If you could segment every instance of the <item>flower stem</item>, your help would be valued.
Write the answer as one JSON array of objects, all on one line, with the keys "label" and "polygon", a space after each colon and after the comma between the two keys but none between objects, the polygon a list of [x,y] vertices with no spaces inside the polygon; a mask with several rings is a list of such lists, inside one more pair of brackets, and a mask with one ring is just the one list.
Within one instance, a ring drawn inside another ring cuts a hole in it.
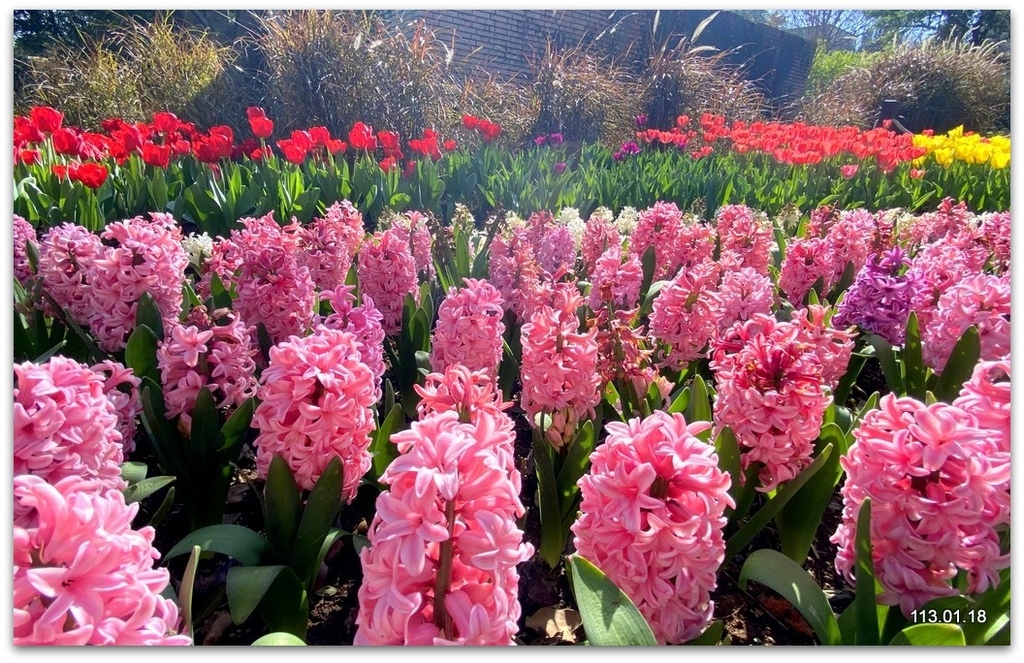
[{"label": "flower stem", "polygon": [[440,564],[437,576],[434,595],[434,623],[443,633],[446,640],[454,640],[454,630],[452,620],[445,607],[444,600],[450,585],[452,568],[454,525],[455,516],[454,509],[454,500],[449,500],[446,505],[445,510],[449,538],[441,543],[439,559]]}]

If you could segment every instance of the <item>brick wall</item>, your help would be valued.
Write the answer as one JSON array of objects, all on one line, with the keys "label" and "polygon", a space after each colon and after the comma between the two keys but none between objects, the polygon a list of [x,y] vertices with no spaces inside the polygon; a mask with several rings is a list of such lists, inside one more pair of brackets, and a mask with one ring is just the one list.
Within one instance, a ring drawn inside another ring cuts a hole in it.
[{"label": "brick wall", "polygon": [[[624,59],[639,67],[649,48],[671,37],[689,37],[702,20],[712,12],[705,10],[660,10],[655,34],[655,10],[389,10],[381,13],[388,22],[405,30],[421,19],[449,49],[454,45],[453,65],[464,74],[481,67],[502,77],[520,76],[529,79],[529,59],[543,55],[547,39],[562,47],[590,44],[602,55]],[[732,12],[722,11],[705,29],[697,44],[714,46],[721,51],[729,51],[725,58],[729,64],[743,68],[746,73],[777,106],[801,96],[814,54],[815,45],[807,39],[747,20]]]}]

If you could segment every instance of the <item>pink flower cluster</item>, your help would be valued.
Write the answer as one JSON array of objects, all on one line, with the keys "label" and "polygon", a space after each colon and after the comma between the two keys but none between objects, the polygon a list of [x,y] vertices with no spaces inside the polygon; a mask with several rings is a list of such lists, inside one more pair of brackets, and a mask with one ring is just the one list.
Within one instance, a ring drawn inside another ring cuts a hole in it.
[{"label": "pink flower cluster", "polygon": [[505,309],[513,312],[520,322],[529,318],[528,312],[534,308],[541,270],[537,263],[533,249],[523,231],[517,229],[507,238],[497,235],[491,242],[489,260],[489,280],[500,292]]},{"label": "pink flower cluster", "polygon": [[362,344],[354,334],[321,326],[312,335],[302,338],[294,336],[270,349],[270,364],[260,375],[259,401],[251,425],[260,432],[253,443],[256,448],[256,468],[259,475],[265,478],[274,455],[280,455],[287,462],[300,489],[311,490],[333,457],[341,458],[344,472],[343,499],[348,502],[354,498],[360,481],[372,463],[369,452],[370,434],[374,427],[373,407],[376,401],[373,373],[362,360]]},{"label": "pink flower cluster", "polygon": [[570,271],[574,268],[576,261],[576,247],[575,242],[568,228],[563,225],[556,225],[549,228],[546,232],[541,243],[536,247],[536,254],[538,265],[547,275],[554,275],[564,271]]},{"label": "pink flower cluster", "polygon": [[770,316],[758,314],[746,322],[738,323],[713,344],[711,367],[715,374],[717,392],[714,404],[714,418],[718,429],[729,426],[743,452],[741,460],[744,471],[755,461],[764,465],[759,473],[760,491],[766,492],[793,478],[810,463],[814,440],[818,437],[825,411],[832,401],[823,373],[836,371],[827,351],[844,347],[847,361],[852,343],[834,348],[833,337],[825,331],[817,341],[801,321],[780,323]]},{"label": "pink flower cluster", "polygon": [[109,224],[100,236],[104,243],[102,251],[94,257],[88,268],[89,315],[88,324],[100,347],[109,352],[123,349],[134,327],[138,303],[145,292],[152,296],[164,320],[169,322],[177,319],[182,309],[182,286],[189,257],[181,243],[182,237],[180,229],[171,214],[151,213],[150,221],[140,217]]},{"label": "pink flower cluster", "polygon": [[371,297],[383,316],[382,325],[386,335],[393,336],[401,331],[402,315],[406,296],[412,294],[418,304],[419,298],[416,262],[410,250],[408,240],[403,238],[396,229],[376,232],[371,239],[366,241],[358,254],[357,273],[361,291]]},{"label": "pink flower cluster", "polygon": [[237,296],[232,304],[243,324],[263,324],[272,342],[279,343],[290,336],[305,333],[312,320],[315,299],[314,284],[308,269],[299,262],[293,240],[285,240],[283,232],[279,230],[276,237],[268,237],[271,241],[258,247],[245,247],[242,252],[241,261],[235,280]]},{"label": "pink flower cluster", "polygon": [[133,371],[120,363],[110,360],[105,360],[93,366],[91,370],[105,377],[104,388],[104,394],[114,407],[117,418],[117,430],[121,435],[124,455],[130,454],[135,448],[134,438],[137,428],[137,418],[142,410],[140,395],[141,380],[135,376]]},{"label": "pink flower cluster", "polygon": [[235,408],[256,394],[258,384],[255,375],[256,368],[251,329],[243,326],[238,316],[227,309],[219,309],[210,314],[200,305],[191,310],[187,324],[170,325],[165,331],[165,339],[158,344],[157,355],[168,419],[179,418],[179,425],[186,434],[190,434],[192,412],[202,387],[209,389],[217,409]]},{"label": "pink flower cluster", "polygon": [[981,361],[976,365],[971,378],[965,383],[953,405],[958,407],[969,413],[977,419],[979,426],[991,432],[990,441],[994,442],[993,451],[1009,453],[1011,449],[1010,424],[1011,420],[1010,405],[1011,386],[1010,381],[1011,364],[1009,353],[1004,358],[990,361]]},{"label": "pink flower cluster", "polygon": [[643,272],[640,259],[635,256],[628,256],[623,263],[622,249],[617,245],[608,249],[598,258],[591,271],[591,288],[587,303],[593,312],[610,303],[619,309],[634,309],[638,304],[643,277]]},{"label": "pink flower cluster", "polygon": [[555,288],[553,306],[541,304],[521,330],[522,355],[521,366],[522,395],[521,404],[534,426],[536,416],[542,413],[553,418],[551,422],[543,424],[547,440],[557,447],[571,443],[580,420],[586,415],[594,416],[594,408],[600,400],[601,377],[597,369],[597,354],[596,329],[580,334],[577,310],[583,299],[574,288]]},{"label": "pink flower cluster", "polygon": [[131,524],[139,505],[126,505],[122,492],[99,481],[69,475],[51,483],[37,476],[25,475],[14,477],[15,518],[13,540],[13,645],[119,645],[124,646],[192,644],[190,636],[177,634],[180,620],[175,602],[160,595],[169,584],[168,569],[153,566],[160,553],[153,546],[155,531],[150,526],[134,531]]},{"label": "pink flower cluster", "polygon": [[717,232],[720,239],[720,265],[724,271],[738,270],[744,267],[750,267],[761,273],[766,273],[767,267],[771,260],[771,248],[774,240],[772,224],[764,213],[756,211],[744,205],[726,205],[719,208],[716,214],[716,222]]},{"label": "pink flower cluster", "polygon": [[67,476],[100,481],[103,486],[118,490],[127,486],[121,477],[120,466],[124,459],[118,409],[105,394],[105,376],[71,359],[58,355],[43,364],[25,363],[14,365],[13,419],[14,441],[13,476],[32,474],[54,484]]},{"label": "pink flower cluster", "polygon": [[99,238],[78,225],[64,224],[47,232],[41,243],[39,272],[45,290],[79,324],[88,326],[102,349],[113,352],[124,348],[129,335],[134,329],[138,301],[144,293],[149,293],[154,299],[164,319],[169,321],[177,318],[182,308],[182,284],[188,256],[181,244],[181,231],[169,214],[151,213],[151,221],[138,217],[108,225]]},{"label": "pink flower cluster", "polygon": [[966,278],[981,272],[983,265],[966,252],[944,239],[922,247],[912,260],[906,274],[916,285],[910,308],[917,314],[919,327],[922,331],[928,327],[937,311],[939,299],[951,287]]},{"label": "pink flower cluster", "polygon": [[649,341],[642,328],[638,329],[638,308],[629,311],[619,310],[611,314],[607,308],[600,308],[588,322],[591,328],[597,330],[596,340],[598,348],[598,364],[597,369],[601,377],[601,384],[615,382],[618,390],[632,389],[637,399],[644,399],[653,383],[659,378],[652,361],[653,350],[649,346]]},{"label": "pink flower cluster", "polygon": [[504,309],[501,295],[497,289],[485,280],[467,278],[463,288],[452,287],[438,308],[436,325],[432,334],[430,362],[434,371],[442,372],[450,365],[461,364],[474,371],[482,371],[495,378],[503,355]]},{"label": "pink flower cluster", "polygon": [[417,273],[427,280],[432,280],[436,276],[432,251],[433,241],[431,232],[428,226],[428,218],[420,212],[410,211],[400,215],[397,215],[391,219],[391,229],[400,240],[409,246],[409,250],[414,259]]},{"label": "pink flower cluster", "polygon": [[582,496],[580,515],[572,527],[576,551],[599,567],[633,602],[648,621],[659,643],[679,644],[697,636],[711,619],[714,607],[710,597],[717,584],[717,572],[725,554],[725,508],[736,506],[728,493],[731,477],[720,469],[714,447],[695,437],[710,425],[705,422],[687,423],[682,415],[656,411],[648,418],[606,424],[608,437],[591,455],[591,471],[579,480]]},{"label": "pink flower cluster", "polygon": [[1010,313],[1011,297],[1009,274],[999,277],[986,274],[977,274],[964,279],[944,292],[939,300],[937,310],[922,333],[922,353],[924,362],[938,373],[942,372],[958,339],[970,326],[975,326],[979,333],[982,360],[992,360],[1000,358],[1010,351]]},{"label": "pink flower cluster", "polygon": [[316,287],[322,290],[333,290],[344,284],[353,259],[365,234],[362,215],[347,199],[336,203],[327,209],[325,216],[321,218],[315,218],[312,224],[299,229],[300,263],[307,268]]},{"label": "pink flower cluster", "polygon": [[361,359],[373,372],[375,380],[375,399],[380,400],[382,379],[386,368],[383,357],[385,336],[382,324],[383,317],[379,310],[374,306],[372,298],[366,295],[362,296],[363,306],[355,306],[356,299],[353,293],[354,287],[342,285],[333,291],[323,291],[320,298],[330,302],[333,312],[325,318],[317,315],[314,320],[314,328],[321,324],[329,328],[353,333],[361,344]]},{"label": "pink flower cluster", "polygon": [[878,334],[892,345],[902,345],[905,339],[905,327],[909,316],[911,303],[919,287],[915,279],[916,273],[899,274],[907,263],[901,247],[894,247],[893,249],[873,258],[858,272],[854,282],[839,305],[836,317],[836,324],[857,325],[866,332]]},{"label": "pink flower cluster", "polygon": [[978,218],[985,244],[989,246],[991,250],[993,267],[998,275],[1008,271],[1010,267],[1011,249],[1011,218],[1009,210],[1004,212],[993,212],[982,214]]},{"label": "pink flower cluster", "polygon": [[22,286],[26,285],[32,276],[32,271],[29,263],[27,246],[30,242],[37,245],[37,239],[34,227],[18,214],[13,216],[13,242],[14,258],[13,271],[14,277]]},{"label": "pink flower cluster", "polygon": [[474,422],[479,412],[496,417],[514,404],[502,400],[502,395],[493,377],[482,371],[474,371],[461,364],[452,364],[445,368],[443,372],[433,372],[426,376],[424,385],[415,384],[414,388],[421,398],[416,409],[421,420],[435,413],[453,411],[457,413],[461,422]]},{"label": "pink flower cluster", "polygon": [[663,238],[678,238],[683,228],[683,215],[674,202],[657,202],[655,205],[641,212],[629,240],[629,255],[642,259],[646,251],[653,246],[655,250],[655,265],[653,279],[658,280],[671,278],[681,266],[681,258],[679,248],[675,241],[663,241]]},{"label": "pink flower cluster", "polygon": [[664,286],[654,301],[650,318],[650,332],[655,339],[668,345],[668,354],[661,361],[673,370],[681,370],[692,360],[705,356],[708,345],[718,332],[720,312],[720,300],[716,294],[720,272],[719,264],[712,261],[707,261],[686,269],[680,269],[673,280]]},{"label": "pink flower cluster", "polygon": [[760,273],[748,266],[738,270],[724,271],[718,289],[719,308],[718,333],[722,334],[737,322],[748,320],[756,314],[770,315],[775,303],[775,292],[770,278],[765,274]]},{"label": "pink flower cluster", "polygon": [[792,238],[787,246],[778,281],[779,288],[793,305],[801,305],[814,284],[820,278],[823,282],[823,295],[829,288],[833,266],[826,239],[814,237]]},{"label": "pink flower cluster", "polygon": [[514,434],[511,419],[479,411],[470,423],[462,423],[454,410],[434,413],[392,437],[402,455],[390,464],[380,481],[389,487],[377,497],[376,512],[368,533],[370,545],[360,552],[363,576],[360,592],[355,645],[512,645],[521,613],[516,566],[534,554],[515,521],[526,513],[518,496],[522,483],[513,463]]},{"label": "pink flower cluster", "polygon": [[618,248],[621,254],[622,239],[614,222],[609,216],[603,216],[595,213],[591,215],[586,223],[581,245],[582,273],[585,277],[592,277],[598,258],[611,248]]},{"label": "pink flower cluster", "polygon": [[967,573],[968,593],[981,592],[1000,581],[998,571],[1010,565],[1009,555],[1000,553],[999,528],[1010,523],[1010,450],[997,451],[991,441],[992,432],[982,427],[973,415],[954,405],[938,403],[927,406],[911,398],[897,398],[891,394],[882,397],[879,408],[868,413],[854,432],[855,442],[840,462],[847,475],[843,489],[843,521],[831,539],[839,548],[835,567],[850,580],[854,574],[856,523],[861,503],[871,498],[871,535],[875,576],[884,589],[878,601],[886,605],[899,605],[905,617],[933,598],[958,594],[949,583],[961,569]]}]

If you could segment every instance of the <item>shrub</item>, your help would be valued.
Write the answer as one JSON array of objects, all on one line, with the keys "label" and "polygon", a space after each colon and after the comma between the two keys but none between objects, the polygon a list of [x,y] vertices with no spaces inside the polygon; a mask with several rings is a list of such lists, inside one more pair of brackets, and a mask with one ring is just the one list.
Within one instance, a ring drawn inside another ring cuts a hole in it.
[{"label": "shrub", "polygon": [[98,130],[102,119],[120,117],[129,121],[149,120],[155,112],[170,111],[203,127],[224,124],[236,125],[244,116],[245,100],[253,95],[244,91],[244,80],[231,65],[235,58],[234,49],[216,44],[206,33],[179,27],[164,16],[152,22],[133,20],[123,28],[98,39],[87,40],[84,46],[71,46],[57,42],[45,56],[30,58],[28,62],[28,83],[17,101],[22,111],[36,105],[59,107],[65,114],[67,124]]},{"label": "shrub", "polygon": [[910,131],[919,132],[926,128],[941,133],[961,125],[967,130],[990,133],[1008,130],[1010,95],[1009,61],[997,44],[990,42],[977,47],[959,39],[944,42],[927,41],[919,45],[895,43],[892,48],[878,54],[864,67],[854,69],[839,77],[829,89],[804,103],[804,118],[810,123],[820,124],[870,126],[875,122],[883,98],[897,100],[902,123]]},{"label": "shrub", "polygon": [[448,63],[432,33],[420,23],[414,25],[409,35],[391,29],[373,13],[355,11],[310,11],[279,12],[263,19],[263,32],[259,45],[264,57],[267,96],[264,102],[269,114],[282,120],[279,131],[323,125],[337,135],[345,135],[356,121],[398,132],[405,138],[419,134],[424,128],[434,126],[445,113],[444,83],[448,78]]},{"label": "shrub", "polygon": [[518,145],[532,136],[531,132],[537,123],[540,107],[539,99],[532,94],[530,88],[514,79],[502,80],[492,73],[478,70],[462,80],[461,85],[453,81],[447,97],[457,101],[453,104],[444,108],[437,127],[446,135],[452,135],[463,138],[469,135],[462,126],[461,119],[464,114],[485,118],[500,125],[503,129],[499,139],[510,145]]},{"label": "shrub", "polygon": [[863,51],[829,51],[820,42],[815,54],[807,80],[805,96],[816,96],[831,87],[839,77],[856,68],[861,68],[869,65],[876,54]]},{"label": "shrub", "polygon": [[649,55],[645,74],[646,112],[650,127],[672,127],[680,114],[697,117],[706,112],[726,117],[729,121],[762,119],[767,106],[766,100],[753,81],[748,80],[739,69],[725,65],[724,58],[728,52],[709,53],[710,47],[691,47],[694,38],[680,40],[674,48],[664,43]]},{"label": "shrub", "polygon": [[643,112],[643,83],[624,66],[614,61],[605,60],[581,47],[559,48],[549,40],[542,55],[529,59],[529,65],[535,102],[539,108],[537,120],[533,128],[535,134],[562,133],[567,140],[592,141],[598,140],[610,144],[630,139],[635,131],[637,115]]}]

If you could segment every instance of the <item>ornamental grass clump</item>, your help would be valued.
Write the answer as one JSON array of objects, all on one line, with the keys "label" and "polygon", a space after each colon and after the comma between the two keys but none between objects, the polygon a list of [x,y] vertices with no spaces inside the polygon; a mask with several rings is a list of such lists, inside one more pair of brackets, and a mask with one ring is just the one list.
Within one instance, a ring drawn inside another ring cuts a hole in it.
[{"label": "ornamental grass clump", "polygon": [[253,415],[252,425],[259,433],[253,443],[256,449],[256,471],[262,477],[266,477],[272,459],[277,455],[287,461],[299,490],[311,490],[333,457],[341,458],[343,471],[342,499],[349,502],[354,498],[362,477],[371,466],[370,435],[375,426],[373,409],[377,399],[374,373],[362,360],[362,344],[353,333],[320,326],[308,337],[293,336],[271,348],[269,365],[262,371],[258,395],[260,402]]},{"label": "ornamental grass clump", "polygon": [[[830,540],[839,547],[835,568],[852,582],[855,564],[855,545],[858,509],[865,499],[871,499],[871,537],[875,577],[883,589],[877,600],[882,605],[899,606],[906,617],[932,599],[959,593],[950,583],[961,571],[966,574],[967,593],[981,592],[999,583],[999,571],[1010,566],[1009,556],[1000,552],[1000,532],[1010,525],[1010,454],[992,442],[1000,436],[961,407],[940,402],[927,405],[916,400],[886,394],[876,410],[869,411],[854,432],[855,441],[840,461],[847,477],[843,486],[843,521]],[[1007,419],[994,430],[1004,430],[1010,411],[1006,410]]]},{"label": "ornamental grass clump", "polygon": [[364,577],[358,592],[359,608],[354,645],[512,645],[520,616],[517,565],[532,557],[533,549],[515,523],[526,512],[519,498],[520,478],[512,463],[515,435],[509,417],[481,411],[465,424],[455,411],[434,412],[391,438],[402,454],[390,464],[379,481],[388,488],[377,498],[375,515],[368,531],[370,545],[359,552]]},{"label": "ornamental grass clump", "polygon": [[140,505],[126,503],[121,491],[101,481],[72,475],[49,481],[38,476],[24,475],[14,477],[15,518],[13,540],[13,641],[16,646],[39,645],[93,645],[150,646],[191,645],[192,638],[179,632],[181,626],[176,602],[161,595],[171,585],[168,569],[153,567],[160,554],[153,545],[155,530],[148,526],[135,530],[131,525]]},{"label": "ornamental grass clump", "polygon": [[729,474],[719,469],[715,448],[695,437],[711,425],[706,422],[687,423],[683,415],[657,411],[645,419],[606,423],[608,437],[591,455],[591,470],[578,481],[582,496],[580,515],[572,527],[576,552],[593,562],[631,599],[648,622],[659,643],[678,644],[698,636],[711,619],[714,607],[711,595],[717,585],[717,571],[725,556],[725,509],[736,505],[728,492],[731,482]]}]

